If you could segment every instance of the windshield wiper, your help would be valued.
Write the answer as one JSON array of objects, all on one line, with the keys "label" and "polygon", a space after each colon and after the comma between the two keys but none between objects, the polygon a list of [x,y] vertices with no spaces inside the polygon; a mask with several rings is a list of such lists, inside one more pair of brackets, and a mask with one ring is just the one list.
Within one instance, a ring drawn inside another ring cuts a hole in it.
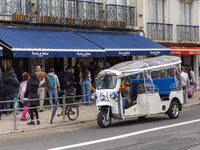
[{"label": "windshield wiper", "polygon": [[98,84],[98,85],[102,83],[103,81],[108,80],[106,79],[110,76],[106,75],[104,79],[99,83]]}]

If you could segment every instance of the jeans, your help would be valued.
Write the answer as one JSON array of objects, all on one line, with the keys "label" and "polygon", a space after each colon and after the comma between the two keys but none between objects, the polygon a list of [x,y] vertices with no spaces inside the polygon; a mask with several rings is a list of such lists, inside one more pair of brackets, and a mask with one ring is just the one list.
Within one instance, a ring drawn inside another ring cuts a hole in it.
[{"label": "jeans", "polygon": [[[89,80],[83,80],[81,84],[82,94],[85,95],[90,95],[91,91],[90,88],[90,84]],[[83,96],[82,98],[82,102],[89,102],[91,100],[90,97],[91,96]]]},{"label": "jeans", "polygon": [[57,88],[53,88],[55,89],[48,89],[48,94],[50,99],[49,100],[50,105],[53,106],[52,95],[53,97],[53,94],[56,99],[55,100],[55,104],[57,101],[57,105],[59,105],[59,101],[57,100],[58,94]]},{"label": "jeans", "polygon": [[188,90],[187,92],[188,88],[187,86],[183,86],[183,95],[184,103],[187,103],[188,94]]},{"label": "jeans", "polygon": [[[5,97],[7,101],[11,100],[15,100],[13,99],[17,98],[17,91],[16,93],[10,94],[5,95]],[[10,102],[7,102],[6,109],[10,109]],[[9,114],[9,111],[7,111],[7,114]]]}]

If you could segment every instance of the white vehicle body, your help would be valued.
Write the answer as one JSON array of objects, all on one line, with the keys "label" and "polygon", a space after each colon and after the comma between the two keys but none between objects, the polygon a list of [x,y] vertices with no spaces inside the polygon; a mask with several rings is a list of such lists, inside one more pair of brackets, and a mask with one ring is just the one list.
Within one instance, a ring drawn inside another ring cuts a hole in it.
[{"label": "white vehicle body", "polygon": [[[178,117],[180,110],[181,112],[183,101],[183,91],[181,86],[180,77],[180,73],[181,61],[179,57],[173,56],[161,56],[152,58],[135,61],[129,61],[118,64],[108,69],[101,71],[98,75],[98,82],[96,90],[96,104],[99,114],[98,118],[98,123],[100,127],[109,127],[112,118],[117,119],[122,119],[134,117],[138,117],[141,118],[149,115],[156,114],[164,113],[168,114],[170,118],[174,119]],[[128,94],[123,94],[123,89],[122,92],[118,92],[122,82],[122,78],[130,83],[127,88]],[[126,99],[126,103],[122,100],[122,99]]]}]

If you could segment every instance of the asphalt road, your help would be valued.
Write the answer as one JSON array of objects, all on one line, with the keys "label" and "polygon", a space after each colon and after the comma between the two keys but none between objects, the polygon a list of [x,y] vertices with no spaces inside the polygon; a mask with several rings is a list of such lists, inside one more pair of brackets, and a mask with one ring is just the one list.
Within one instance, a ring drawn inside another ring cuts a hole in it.
[{"label": "asphalt road", "polygon": [[58,150],[63,149],[96,150],[147,150],[145,149],[152,150],[200,150],[200,105],[196,105],[198,106],[185,107],[181,113],[178,119],[169,119],[167,115],[150,116],[143,120],[137,119],[133,119],[118,121],[113,121],[111,127],[104,129],[99,128],[96,121],[85,123],[80,124],[68,125],[51,129],[47,129],[36,131],[3,135],[0,136],[0,150],[42,150],[49,149]]}]

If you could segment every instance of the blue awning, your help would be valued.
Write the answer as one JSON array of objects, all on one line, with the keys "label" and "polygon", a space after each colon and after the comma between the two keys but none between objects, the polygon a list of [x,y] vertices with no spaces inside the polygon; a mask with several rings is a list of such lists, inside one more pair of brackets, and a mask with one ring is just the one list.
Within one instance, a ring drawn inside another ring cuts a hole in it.
[{"label": "blue awning", "polygon": [[92,42],[105,49],[106,51],[106,56],[124,56],[151,55],[171,55],[171,50],[161,45],[146,38],[136,34],[124,34],[118,33],[120,34],[114,33],[106,33],[88,32],[75,32],[78,34]]},{"label": "blue awning", "polygon": [[105,50],[83,38],[75,33],[71,32],[63,31],[38,30],[32,29],[16,29],[0,28],[0,40],[11,47],[10,49],[13,51],[14,57],[104,57],[105,55]]},{"label": "blue awning", "polygon": [[3,49],[0,45],[0,56],[3,56]]}]

